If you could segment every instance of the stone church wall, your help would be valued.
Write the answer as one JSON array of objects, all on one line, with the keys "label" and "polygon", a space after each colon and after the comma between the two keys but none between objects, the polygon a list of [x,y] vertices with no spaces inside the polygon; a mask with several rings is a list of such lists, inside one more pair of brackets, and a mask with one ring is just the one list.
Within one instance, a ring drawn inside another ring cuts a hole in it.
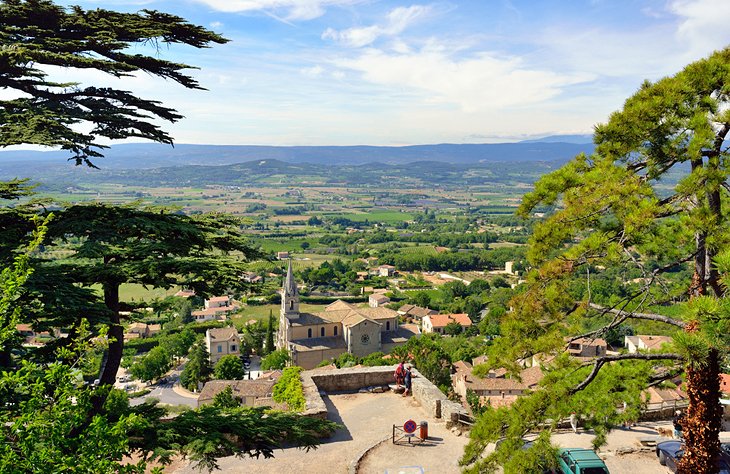
[{"label": "stone church wall", "polygon": [[336,348],[334,349],[328,349],[305,351],[300,351],[296,353],[296,360],[293,361],[294,365],[300,366],[307,370],[313,369],[323,361],[338,357],[338,356],[347,351],[343,348]]},{"label": "stone church wall", "polygon": [[[372,322],[365,321],[349,328],[351,336],[351,352],[358,357],[364,357],[374,352],[382,351],[382,348],[380,338],[380,325]],[[369,342],[365,343],[363,342],[363,336],[367,336]]]}]

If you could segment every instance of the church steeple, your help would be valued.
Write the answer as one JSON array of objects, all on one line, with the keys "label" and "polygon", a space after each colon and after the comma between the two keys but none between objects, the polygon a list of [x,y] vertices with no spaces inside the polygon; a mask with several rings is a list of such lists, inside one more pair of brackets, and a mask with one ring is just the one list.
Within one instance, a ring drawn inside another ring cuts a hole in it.
[{"label": "church steeple", "polygon": [[293,275],[292,263],[290,258],[286,276],[284,280],[282,291],[282,300],[281,315],[291,319],[297,319],[299,316],[299,296],[296,282]]},{"label": "church steeple", "polygon": [[283,289],[285,293],[292,295],[298,295],[297,286],[293,276],[292,263],[291,259],[289,259],[288,266],[287,274],[284,283]]}]

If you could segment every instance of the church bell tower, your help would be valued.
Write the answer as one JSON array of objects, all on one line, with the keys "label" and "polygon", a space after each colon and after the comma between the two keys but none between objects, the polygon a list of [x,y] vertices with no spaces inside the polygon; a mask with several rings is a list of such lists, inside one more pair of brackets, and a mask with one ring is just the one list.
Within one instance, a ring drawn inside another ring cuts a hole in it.
[{"label": "church bell tower", "polygon": [[281,316],[293,320],[299,318],[299,296],[296,282],[293,277],[292,264],[291,260],[289,260],[288,268],[286,278],[285,278],[282,290],[281,309]]}]

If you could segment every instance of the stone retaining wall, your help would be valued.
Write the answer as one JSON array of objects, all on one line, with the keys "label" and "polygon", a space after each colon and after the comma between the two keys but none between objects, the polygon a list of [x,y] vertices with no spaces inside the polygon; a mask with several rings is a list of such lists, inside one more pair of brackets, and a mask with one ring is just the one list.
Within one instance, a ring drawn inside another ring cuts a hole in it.
[{"label": "stone retaining wall", "polygon": [[315,370],[304,372],[311,376],[319,390],[325,392],[355,392],[364,387],[388,385],[394,383],[394,378],[395,366],[378,366],[374,367],[365,367],[319,370]]},{"label": "stone retaining wall", "polygon": [[[393,376],[396,366],[388,366],[366,367],[335,369],[318,369],[302,372],[302,382],[306,403],[304,415],[326,419],[327,411],[322,395],[331,392],[355,392],[365,387],[389,385],[394,382]],[[460,416],[468,415],[467,410],[458,403],[451,401],[432,383],[415,369],[412,369],[413,373],[412,384],[412,393],[414,398],[426,411],[429,415],[437,419],[443,419],[450,426],[458,424]]]}]

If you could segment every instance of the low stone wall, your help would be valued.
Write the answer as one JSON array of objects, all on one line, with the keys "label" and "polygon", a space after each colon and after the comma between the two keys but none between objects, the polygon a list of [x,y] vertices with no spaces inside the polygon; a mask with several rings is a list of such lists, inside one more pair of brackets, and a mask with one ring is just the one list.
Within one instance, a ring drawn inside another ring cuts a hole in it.
[{"label": "low stone wall", "polygon": [[429,414],[435,418],[444,420],[448,427],[456,426],[460,423],[460,419],[468,416],[468,411],[459,403],[449,400],[445,394],[429,380],[421,375],[417,370],[413,369],[414,376],[412,383],[413,396]]},{"label": "low stone wall", "polygon": [[[309,416],[326,417],[327,411],[322,395],[329,392],[355,392],[365,387],[389,385],[394,382],[393,375],[397,366],[364,367],[337,369],[318,369],[302,372],[302,380],[306,403],[305,415]],[[414,398],[427,412],[432,417],[446,421],[448,426],[458,425],[460,417],[468,415],[467,410],[458,403],[451,401],[432,383],[413,368],[412,393]]]},{"label": "low stone wall", "polygon": [[305,399],[305,410],[302,415],[315,418],[327,419],[328,414],[326,406],[317,386],[310,374],[306,370],[301,374],[302,386]]},{"label": "low stone wall", "polygon": [[417,370],[412,369],[413,376],[412,383],[412,388],[413,396],[430,415],[438,419],[442,417],[442,405],[446,398],[442,391],[426,378],[421,375]]},{"label": "low stone wall", "polygon": [[372,386],[380,386],[394,383],[394,379],[395,366],[359,367],[353,368],[315,370],[304,372],[313,379],[319,391],[328,392],[355,392],[362,388]]}]

